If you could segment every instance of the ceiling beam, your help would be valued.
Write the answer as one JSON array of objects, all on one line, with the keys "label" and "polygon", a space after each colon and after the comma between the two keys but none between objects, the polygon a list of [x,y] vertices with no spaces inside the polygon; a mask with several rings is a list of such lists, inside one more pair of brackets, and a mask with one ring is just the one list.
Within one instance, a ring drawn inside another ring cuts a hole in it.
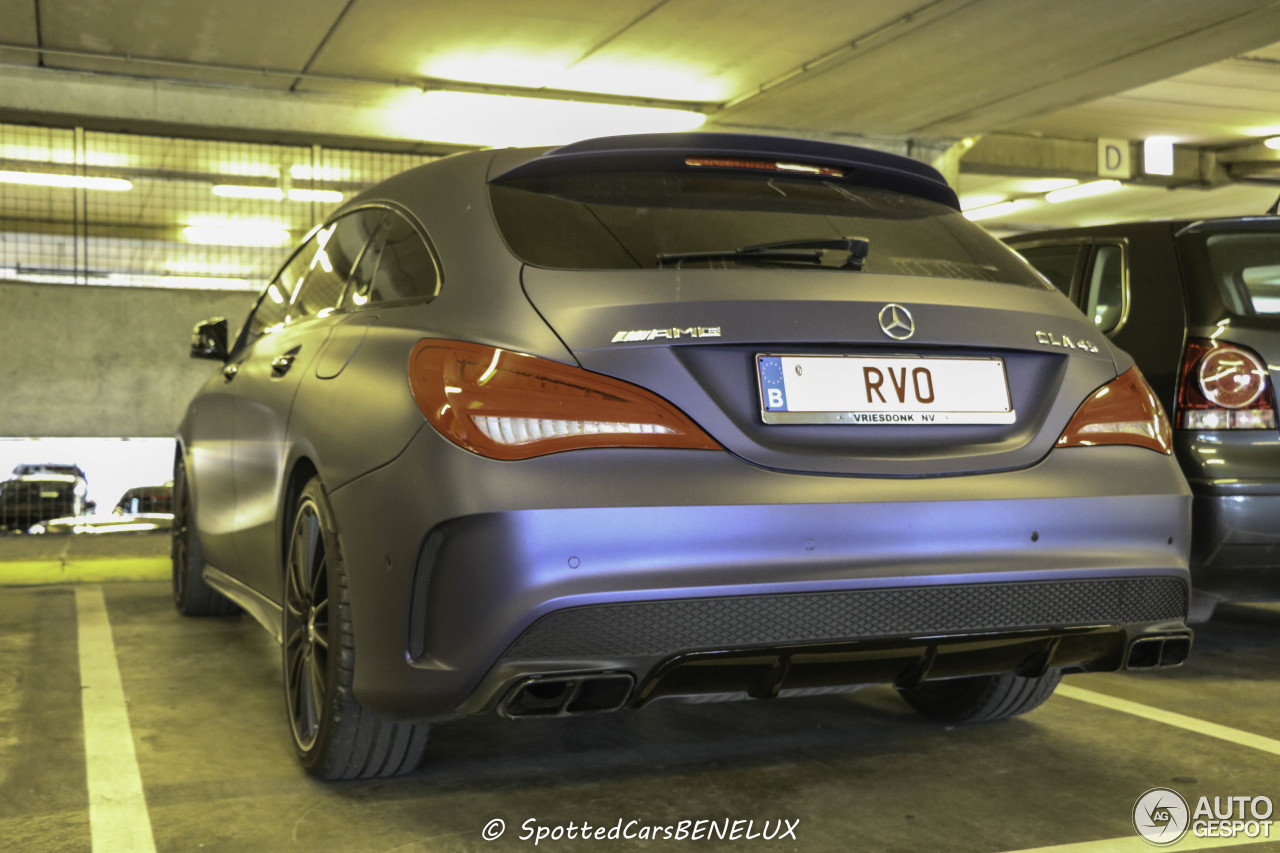
[{"label": "ceiling beam", "polygon": [[[961,156],[961,170],[967,173],[1034,177],[1038,176],[1072,178],[1082,181],[1099,179],[1098,144],[1097,139],[1074,139],[1006,133],[990,133],[983,136]],[[1268,148],[1260,142],[1246,146],[1218,148],[1174,145],[1174,175],[1148,175],[1142,172],[1142,142],[1127,141],[1129,160],[1133,165],[1130,183],[1170,187],[1207,187],[1242,181],[1273,182],[1280,180],[1280,151]]]},{"label": "ceiling beam", "polygon": [[204,137],[285,144],[300,144],[437,154],[461,150],[459,146],[423,142],[396,120],[396,110],[371,98],[277,90],[205,86],[196,84],[47,69],[9,67],[0,77],[0,121],[41,124],[102,130]]}]

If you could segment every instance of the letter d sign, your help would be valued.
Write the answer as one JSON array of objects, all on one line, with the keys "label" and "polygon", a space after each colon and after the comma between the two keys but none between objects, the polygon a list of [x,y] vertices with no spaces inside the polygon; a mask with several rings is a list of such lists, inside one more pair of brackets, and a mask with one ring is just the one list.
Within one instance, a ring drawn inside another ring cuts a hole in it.
[{"label": "letter d sign", "polygon": [[1098,138],[1097,143],[1098,175],[1104,177],[1126,179],[1130,178],[1132,174],[1132,164],[1129,141],[1124,139]]}]

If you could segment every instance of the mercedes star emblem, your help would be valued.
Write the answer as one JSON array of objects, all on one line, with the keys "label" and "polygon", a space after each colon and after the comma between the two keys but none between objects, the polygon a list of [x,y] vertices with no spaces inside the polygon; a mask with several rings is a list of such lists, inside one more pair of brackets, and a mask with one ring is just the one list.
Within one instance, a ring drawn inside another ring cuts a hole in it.
[{"label": "mercedes star emblem", "polygon": [[891,303],[884,306],[879,313],[879,321],[881,329],[890,337],[896,340],[905,340],[911,337],[915,332],[914,321],[910,312],[904,307],[895,303]]}]

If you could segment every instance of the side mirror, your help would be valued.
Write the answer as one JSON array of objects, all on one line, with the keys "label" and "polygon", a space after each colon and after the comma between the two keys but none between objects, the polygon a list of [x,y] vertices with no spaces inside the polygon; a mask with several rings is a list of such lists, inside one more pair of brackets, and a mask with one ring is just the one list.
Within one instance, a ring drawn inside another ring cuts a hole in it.
[{"label": "side mirror", "polygon": [[200,322],[193,328],[190,355],[193,358],[216,360],[226,362],[228,355],[228,321],[223,317],[217,317]]}]

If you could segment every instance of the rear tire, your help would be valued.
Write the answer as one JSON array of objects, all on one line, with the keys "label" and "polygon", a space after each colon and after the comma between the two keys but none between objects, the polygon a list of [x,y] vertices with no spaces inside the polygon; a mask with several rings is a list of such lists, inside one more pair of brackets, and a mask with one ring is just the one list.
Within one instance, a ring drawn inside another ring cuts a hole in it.
[{"label": "rear tire", "polygon": [[203,578],[204,562],[201,545],[192,513],[191,503],[184,462],[179,458],[175,465],[174,478],[174,513],[171,550],[172,574],[172,594],[175,605],[182,614],[188,616],[223,616],[239,612],[238,606],[207,585]]},{"label": "rear tire", "polygon": [[421,723],[387,721],[362,706],[354,695],[355,639],[351,619],[349,588],[334,519],[318,477],[312,478],[297,496],[286,546],[283,627],[283,659],[286,707],[299,760],[310,775],[326,780],[355,779],[398,776],[411,771],[420,764],[426,748],[429,726]]},{"label": "rear tire", "polygon": [[925,683],[914,688],[898,688],[899,693],[907,703],[924,716],[946,722],[978,722],[1004,719],[1031,711],[1049,698],[1061,679],[1061,673],[1055,670],[1038,677],[1026,678],[1009,673],[948,679]]}]

